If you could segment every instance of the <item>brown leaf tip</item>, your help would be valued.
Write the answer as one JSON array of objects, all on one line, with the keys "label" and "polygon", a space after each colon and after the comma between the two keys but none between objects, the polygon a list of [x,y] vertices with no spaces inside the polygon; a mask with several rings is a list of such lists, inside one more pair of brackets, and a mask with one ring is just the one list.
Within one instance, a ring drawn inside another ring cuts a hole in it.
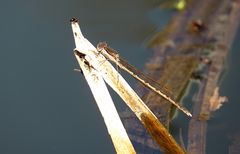
[{"label": "brown leaf tip", "polygon": [[70,19],[70,22],[73,23],[78,22],[78,19],[73,17],[73,18]]}]

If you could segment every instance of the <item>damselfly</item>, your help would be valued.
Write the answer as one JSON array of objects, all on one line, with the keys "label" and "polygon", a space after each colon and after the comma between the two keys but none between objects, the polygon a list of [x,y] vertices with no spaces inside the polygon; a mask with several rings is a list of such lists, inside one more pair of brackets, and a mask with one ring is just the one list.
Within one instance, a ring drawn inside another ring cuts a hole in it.
[{"label": "damselfly", "polygon": [[127,72],[140,82],[151,90],[155,92],[170,102],[187,115],[191,117],[192,115],[186,108],[182,106],[171,98],[171,97],[164,92],[164,87],[159,84],[152,79],[143,74],[142,72],[138,70],[133,66],[129,64],[126,60],[122,59],[119,55],[115,50],[108,47],[106,42],[101,42],[97,45],[97,49],[101,55],[102,54],[106,59],[108,59],[113,62],[120,68],[126,71]]}]

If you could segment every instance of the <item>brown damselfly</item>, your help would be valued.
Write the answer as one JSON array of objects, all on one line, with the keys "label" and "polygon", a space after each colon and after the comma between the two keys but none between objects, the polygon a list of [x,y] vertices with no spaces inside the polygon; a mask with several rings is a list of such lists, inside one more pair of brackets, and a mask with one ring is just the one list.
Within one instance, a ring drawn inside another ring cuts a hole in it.
[{"label": "brown damselfly", "polygon": [[100,54],[101,54],[107,59],[115,63],[120,68],[126,71],[127,72],[140,82],[151,90],[155,92],[174,105],[180,110],[184,112],[187,115],[191,117],[192,115],[186,108],[182,106],[171,98],[166,92],[165,88],[155,81],[149,77],[148,77],[140,71],[130,64],[125,60],[121,58],[117,52],[113,49],[109,47],[108,47],[106,42],[100,42],[97,46],[97,48]]}]

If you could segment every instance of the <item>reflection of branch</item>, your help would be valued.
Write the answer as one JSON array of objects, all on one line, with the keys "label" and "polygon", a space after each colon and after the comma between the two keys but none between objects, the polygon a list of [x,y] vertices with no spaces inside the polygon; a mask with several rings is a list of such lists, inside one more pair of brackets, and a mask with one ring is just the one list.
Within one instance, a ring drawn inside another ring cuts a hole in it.
[{"label": "reflection of branch", "polygon": [[214,90],[213,95],[211,96],[209,100],[210,104],[209,107],[210,111],[215,111],[219,109],[222,105],[223,103],[228,101],[227,97],[223,96],[219,96],[219,87],[216,87]]},{"label": "reflection of branch", "polygon": [[182,128],[180,128],[179,131],[179,138],[181,147],[186,151],[186,147],[184,143],[182,131]]}]

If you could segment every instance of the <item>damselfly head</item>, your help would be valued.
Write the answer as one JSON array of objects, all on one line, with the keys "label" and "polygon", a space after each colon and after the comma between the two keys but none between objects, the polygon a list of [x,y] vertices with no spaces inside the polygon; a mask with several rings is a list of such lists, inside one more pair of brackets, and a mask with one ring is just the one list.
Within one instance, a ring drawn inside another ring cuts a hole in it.
[{"label": "damselfly head", "polygon": [[97,50],[100,51],[106,47],[107,47],[107,43],[105,42],[99,42],[97,45]]}]

